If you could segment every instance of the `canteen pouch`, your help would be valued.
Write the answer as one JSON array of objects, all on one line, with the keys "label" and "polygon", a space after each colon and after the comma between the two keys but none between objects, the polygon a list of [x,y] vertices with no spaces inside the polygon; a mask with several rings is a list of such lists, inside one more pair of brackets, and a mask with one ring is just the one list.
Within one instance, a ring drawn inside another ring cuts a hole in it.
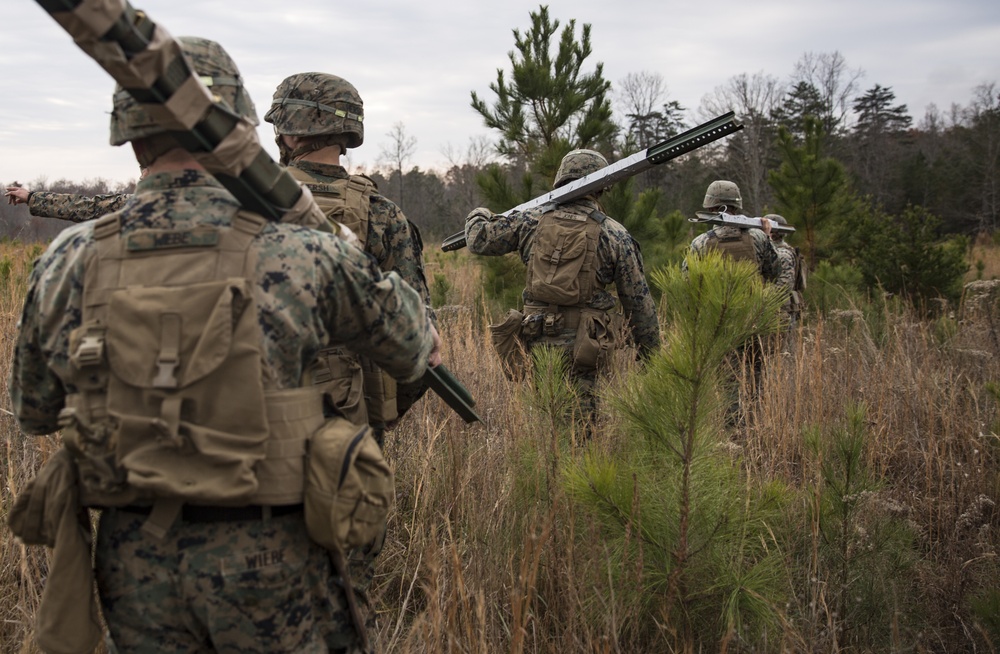
[{"label": "canteen pouch", "polygon": [[611,320],[608,314],[584,310],[581,314],[573,349],[573,361],[575,368],[583,370],[592,370],[605,363],[609,353],[615,346],[615,338],[611,326]]},{"label": "canteen pouch", "polygon": [[524,315],[516,309],[510,309],[500,323],[489,326],[492,343],[508,375],[513,371],[521,369],[524,363],[523,352],[519,340]]},{"label": "canteen pouch", "polygon": [[306,526],[311,539],[328,549],[342,552],[371,543],[381,534],[394,499],[394,477],[393,472],[367,425],[361,426],[353,424],[340,416],[327,421],[311,438],[307,463],[304,500]]}]

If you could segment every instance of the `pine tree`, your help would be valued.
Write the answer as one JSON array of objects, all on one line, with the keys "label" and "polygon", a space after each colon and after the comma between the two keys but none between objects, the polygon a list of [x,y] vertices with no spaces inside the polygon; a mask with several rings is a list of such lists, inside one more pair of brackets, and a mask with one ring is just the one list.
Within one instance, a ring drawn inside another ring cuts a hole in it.
[{"label": "pine tree", "polygon": [[[482,116],[487,127],[501,132],[497,151],[516,165],[531,165],[541,160],[556,161],[571,148],[597,148],[609,142],[615,131],[609,95],[610,83],[603,78],[603,63],[596,63],[592,72],[584,72],[584,62],[592,53],[590,39],[591,25],[583,24],[579,41],[575,35],[576,20],[571,20],[560,33],[554,59],[552,43],[561,22],[550,18],[547,6],[542,5],[537,12],[530,12],[531,26],[526,33],[514,29],[515,49],[509,53],[512,68],[509,83],[503,70],[498,70],[497,80],[489,86],[498,97],[491,107],[473,90],[471,106]],[[554,169],[537,171],[551,179]],[[558,150],[558,156],[552,156],[551,150]]]},{"label": "pine tree", "polygon": [[[548,7],[542,4],[537,12],[530,12],[531,26],[526,32],[514,29],[515,49],[508,54],[512,67],[509,82],[503,70],[498,70],[496,82],[489,84],[497,100],[490,106],[473,90],[471,105],[483,118],[486,126],[500,133],[496,151],[507,159],[509,167],[493,166],[477,177],[477,183],[488,207],[495,211],[505,211],[549,189],[562,157],[573,148],[588,148],[608,151],[616,130],[609,97],[610,83],[603,78],[603,64],[595,63],[592,73],[584,71],[584,64],[592,52],[590,40],[591,25],[583,24],[579,41],[576,37],[576,20],[570,20],[562,30],[553,56],[553,42],[561,22],[550,18]],[[492,298],[513,297],[514,288],[523,281],[523,268],[508,261],[509,257],[486,258],[483,263],[494,286],[486,291]]]},{"label": "pine tree", "polygon": [[807,116],[820,118],[826,114],[824,101],[819,91],[812,83],[805,81],[799,81],[786,95],[780,107],[775,110],[772,117],[780,125],[788,129],[795,137],[800,139],[804,137],[804,121]]},{"label": "pine tree", "polygon": [[846,215],[852,209],[852,204],[847,176],[842,165],[824,153],[825,133],[819,119],[807,115],[803,121],[803,140],[801,144],[797,144],[791,132],[785,127],[780,127],[777,146],[782,158],[779,168],[769,173],[769,182],[775,196],[778,212],[786,218],[790,224],[804,231],[803,250],[810,270],[814,269],[818,261],[820,233],[823,227]]},{"label": "pine tree", "polygon": [[893,106],[895,95],[890,87],[883,87],[877,84],[855,100],[853,107],[857,120],[854,130],[853,137],[856,144],[854,160],[854,168],[862,190],[871,195],[875,202],[896,209],[900,208],[900,200],[903,194],[897,176],[899,164],[903,157],[903,136],[912,123],[905,104]]}]

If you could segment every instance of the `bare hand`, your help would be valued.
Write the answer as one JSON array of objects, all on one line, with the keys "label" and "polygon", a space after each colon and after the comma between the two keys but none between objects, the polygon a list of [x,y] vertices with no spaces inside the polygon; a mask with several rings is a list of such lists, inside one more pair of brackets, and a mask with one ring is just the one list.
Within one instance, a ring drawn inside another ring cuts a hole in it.
[{"label": "bare hand", "polygon": [[24,204],[28,202],[29,194],[28,189],[20,186],[8,186],[5,191],[5,195],[8,200],[8,204],[16,205],[19,204]]},{"label": "bare hand", "polygon": [[761,218],[760,223],[761,221],[761,229],[769,238],[771,234],[772,228],[771,220],[766,218]]}]

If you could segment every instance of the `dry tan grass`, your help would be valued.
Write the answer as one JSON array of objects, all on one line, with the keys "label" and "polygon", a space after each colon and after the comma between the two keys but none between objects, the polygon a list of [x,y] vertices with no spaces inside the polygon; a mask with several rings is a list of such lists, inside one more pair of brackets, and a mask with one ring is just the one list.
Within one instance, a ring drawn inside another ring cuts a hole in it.
[{"label": "dry tan grass", "polygon": [[[428,251],[428,279],[443,273],[451,283],[446,308],[438,312],[446,364],[473,393],[482,422],[467,426],[436,397],[427,396],[388,437],[387,452],[397,470],[397,501],[374,586],[378,623],[374,639],[380,652],[600,652],[665,651],[669,627],[656,612],[642,616],[652,627],[641,636],[621,626],[639,615],[614,585],[599,531],[563,494],[557,479],[559,458],[574,455],[528,397],[529,387],[506,379],[484,334],[489,317],[479,290],[479,271],[466,254],[446,255]],[[924,651],[989,650],[968,620],[963,592],[995,566],[999,514],[972,524],[962,519],[981,494],[1000,501],[996,402],[986,396],[984,382],[1000,380],[1000,351],[974,355],[942,344],[932,325],[908,316],[891,316],[885,333],[874,335],[864,324],[850,318],[812,319],[796,340],[768,360],[759,401],[753,405],[745,432],[738,435],[749,480],[773,479],[800,489],[817,475],[801,441],[804,428],[841,421],[848,401],[864,401],[869,408],[867,464],[885,483],[879,500],[907,518],[919,533],[921,598],[942,618],[927,627]],[[0,553],[0,650],[30,652],[31,621],[44,575],[44,554],[19,546],[7,532]],[[7,454],[2,504],[5,517],[13,495],[53,447],[54,440],[25,438],[7,414],[0,417]],[[766,650],[835,652],[818,625],[832,624],[821,591],[813,589],[812,622],[795,606],[782,613],[784,633]],[[0,374],[6,385],[11,340],[23,294],[26,257],[9,248],[0,252],[17,263],[2,300],[4,346]],[[600,448],[627,447],[628,437],[614,416],[605,417],[595,441]]]}]

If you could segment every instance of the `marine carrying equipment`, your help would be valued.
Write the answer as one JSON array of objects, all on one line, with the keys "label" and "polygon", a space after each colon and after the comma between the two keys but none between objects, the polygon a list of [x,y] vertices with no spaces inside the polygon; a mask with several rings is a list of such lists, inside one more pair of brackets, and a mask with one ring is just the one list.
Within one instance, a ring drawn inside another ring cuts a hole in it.
[{"label": "marine carrying equipment", "polygon": [[[548,209],[567,203],[608,187],[619,181],[630,177],[743,129],[742,125],[735,122],[735,113],[729,112],[651,147],[570,182],[515,207],[499,215],[507,215],[541,207]],[[446,252],[466,248],[466,237],[464,231],[451,235],[442,242],[441,249]]]},{"label": "marine carrying equipment", "polygon": [[[75,43],[106,71],[141,104],[145,104],[182,147],[193,154],[210,173],[235,197],[242,207],[273,221],[293,223],[329,232],[328,223],[309,192],[295,180],[285,167],[275,162],[259,143],[253,122],[216,101],[183,57],[181,45],[165,30],[125,0],[94,3],[81,0],[35,0],[73,38]],[[458,397],[442,397],[451,406],[456,405]]]}]

